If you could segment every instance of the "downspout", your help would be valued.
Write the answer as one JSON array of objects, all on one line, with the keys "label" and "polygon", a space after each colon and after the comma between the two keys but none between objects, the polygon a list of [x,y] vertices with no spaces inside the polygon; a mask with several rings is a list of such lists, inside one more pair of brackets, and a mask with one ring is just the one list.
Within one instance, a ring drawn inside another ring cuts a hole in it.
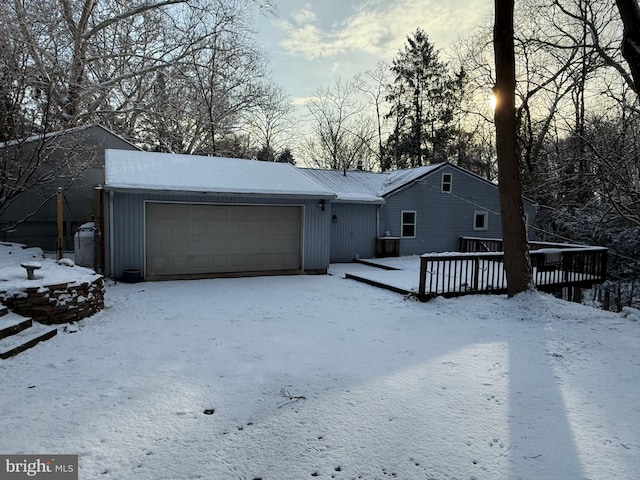
[{"label": "downspout", "polygon": [[114,219],[113,210],[113,203],[114,193],[112,189],[109,192],[109,264],[110,266],[109,271],[109,275],[111,278],[115,278],[115,274],[114,245],[114,238],[113,217]]}]

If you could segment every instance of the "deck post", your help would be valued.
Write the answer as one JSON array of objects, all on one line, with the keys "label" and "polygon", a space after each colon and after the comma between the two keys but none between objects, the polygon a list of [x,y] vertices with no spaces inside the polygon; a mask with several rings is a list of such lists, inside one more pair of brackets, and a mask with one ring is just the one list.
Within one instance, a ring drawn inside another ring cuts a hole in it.
[{"label": "deck post", "polygon": [[480,262],[479,258],[474,258],[473,285],[472,287],[474,289],[472,290],[477,292],[479,289],[479,280]]},{"label": "deck post", "polygon": [[419,282],[418,297],[420,300],[424,300],[426,296],[426,266],[427,262],[425,257],[420,257],[420,273]]}]

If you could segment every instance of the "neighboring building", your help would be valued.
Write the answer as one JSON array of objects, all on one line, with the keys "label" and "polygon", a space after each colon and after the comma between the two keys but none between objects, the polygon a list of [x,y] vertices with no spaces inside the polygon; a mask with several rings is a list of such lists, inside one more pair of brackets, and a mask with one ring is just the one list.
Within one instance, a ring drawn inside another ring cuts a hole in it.
[{"label": "neighboring building", "polygon": [[[344,171],[304,169],[304,173],[337,194],[331,205],[332,226],[331,231],[331,262],[348,262],[354,259],[385,255],[385,251],[402,255],[417,255],[429,252],[458,251],[460,236],[498,238],[502,237],[498,186],[464,169],[448,163],[442,163],[405,170],[378,173],[356,170]],[[524,203],[526,223],[529,229],[535,217],[537,207],[525,198]]]},{"label": "neighboring building", "polygon": [[[19,220],[27,219],[9,230],[0,234],[0,240],[22,243],[27,245],[40,247],[46,251],[55,251],[57,247],[57,203],[55,194],[58,187],[63,187],[63,216],[64,250],[73,250],[73,237],[80,225],[91,220],[94,215],[94,188],[104,183],[104,149],[109,148],[132,150],[138,149],[131,143],[100,125],[89,125],[17,141],[0,144],[0,154],[19,158],[23,161],[32,161],[37,157],[41,165],[37,172],[54,172],[58,177],[23,194],[5,211],[0,215],[0,229],[4,230]],[[31,212],[38,212],[30,216]]]},{"label": "neighboring building", "polygon": [[[501,237],[498,186],[463,169],[447,163],[385,173],[299,169],[289,164],[235,159],[129,151],[107,150],[105,155],[106,179],[103,196],[105,243],[105,274],[121,278],[126,270],[139,271],[142,277],[151,279],[228,274],[326,272],[331,262],[350,262],[357,258],[370,258],[378,254],[420,254],[428,252],[457,250],[460,236]],[[535,216],[535,205],[525,200],[525,210],[530,224]]]}]

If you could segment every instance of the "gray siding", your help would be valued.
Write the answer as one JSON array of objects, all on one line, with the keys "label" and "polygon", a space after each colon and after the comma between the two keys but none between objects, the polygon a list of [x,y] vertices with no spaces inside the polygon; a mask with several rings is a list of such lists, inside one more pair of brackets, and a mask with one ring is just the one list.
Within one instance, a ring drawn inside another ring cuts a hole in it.
[{"label": "gray siding", "polygon": [[373,258],[375,250],[375,241],[377,224],[376,215],[378,205],[364,204],[331,203],[331,262],[350,262],[357,258]]},{"label": "gray siding", "polygon": [[[105,216],[106,230],[106,263],[105,268],[108,276],[121,277],[124,269],[137,269],[144,272],[145,251],[144,238],[144,206],[146,201],[222,204],[240,204],[303,205],[303,270],[313,272],[325,272],[329,265],[330,247],[330,215],[328,205],[322,210],[318,205],[318,200],[288,199],[232,196],[226,197],[205,194],[153,193],[136,193],[114,192],[107,196],[106,203],[107,211]],[[110,227],[110,218],[114,220]],[[112,204],[112,212],[108,211]],[[112,202],[108,201],[112,195]]]},{"label": "gray siding", "polygon": [[[48,156],[46,162],[60,164],[70,158],[76,162],[88,162],[87,167],[71,187],[64,191],[63,213],[64,229],[64,250],[73,250],[73,236],[80,225],[91,220],[94,214],[94,187],[104,183],[104,149],[109,148],[132,150],[134,146],[100,126],[94,126],[59,134],[47,141]],[[46,251],[55,251],[57,247],[57,203],[55,195],[58,186],[64,186],[68,181],[63,178],[26,193],[0,216],[0,225],[13,222],[36,210],[45,198],[52,196],[35,215],[31,216],[29,220],[18,225],[14,231],[6,234],[3,239],[42,248]],[[35,143],[26,145],[24,155],[31,155],[28,150],[37,147]]]},{"label": "gray siding", "polygon": [[[489,238],[502,238],[500,215],[499,193],[497,186],[451,166],[447,166],[388,196],[386,205],[381,208],[379,214],[379,235],[383,235],[386,230],[393,236],[401,237],[401,211],[416,211],[416,238],[402,238],[400,242],[400,255],[410,255],[434,252],[457,251],[460,236],[469,236]],[[487,212],[488,226],[487,230],[474,230],[474,214],[477,210]],[[441,192],[441,173],[450,173],[452,177],[452,193]],[[525,207],[531,222],[535,215],[535,208],[527,201]]]}]

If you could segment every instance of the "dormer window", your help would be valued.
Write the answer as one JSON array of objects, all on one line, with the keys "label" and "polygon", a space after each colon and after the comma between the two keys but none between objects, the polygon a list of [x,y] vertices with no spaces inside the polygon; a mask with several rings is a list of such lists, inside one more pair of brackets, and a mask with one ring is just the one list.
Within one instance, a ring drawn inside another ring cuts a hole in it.
[{"label": "dormer window", "polygon": [[451,193],[452,191],[452,174],[450,173],[444,173],[442,174],[441,187],[441,192],[446,193]]}]

